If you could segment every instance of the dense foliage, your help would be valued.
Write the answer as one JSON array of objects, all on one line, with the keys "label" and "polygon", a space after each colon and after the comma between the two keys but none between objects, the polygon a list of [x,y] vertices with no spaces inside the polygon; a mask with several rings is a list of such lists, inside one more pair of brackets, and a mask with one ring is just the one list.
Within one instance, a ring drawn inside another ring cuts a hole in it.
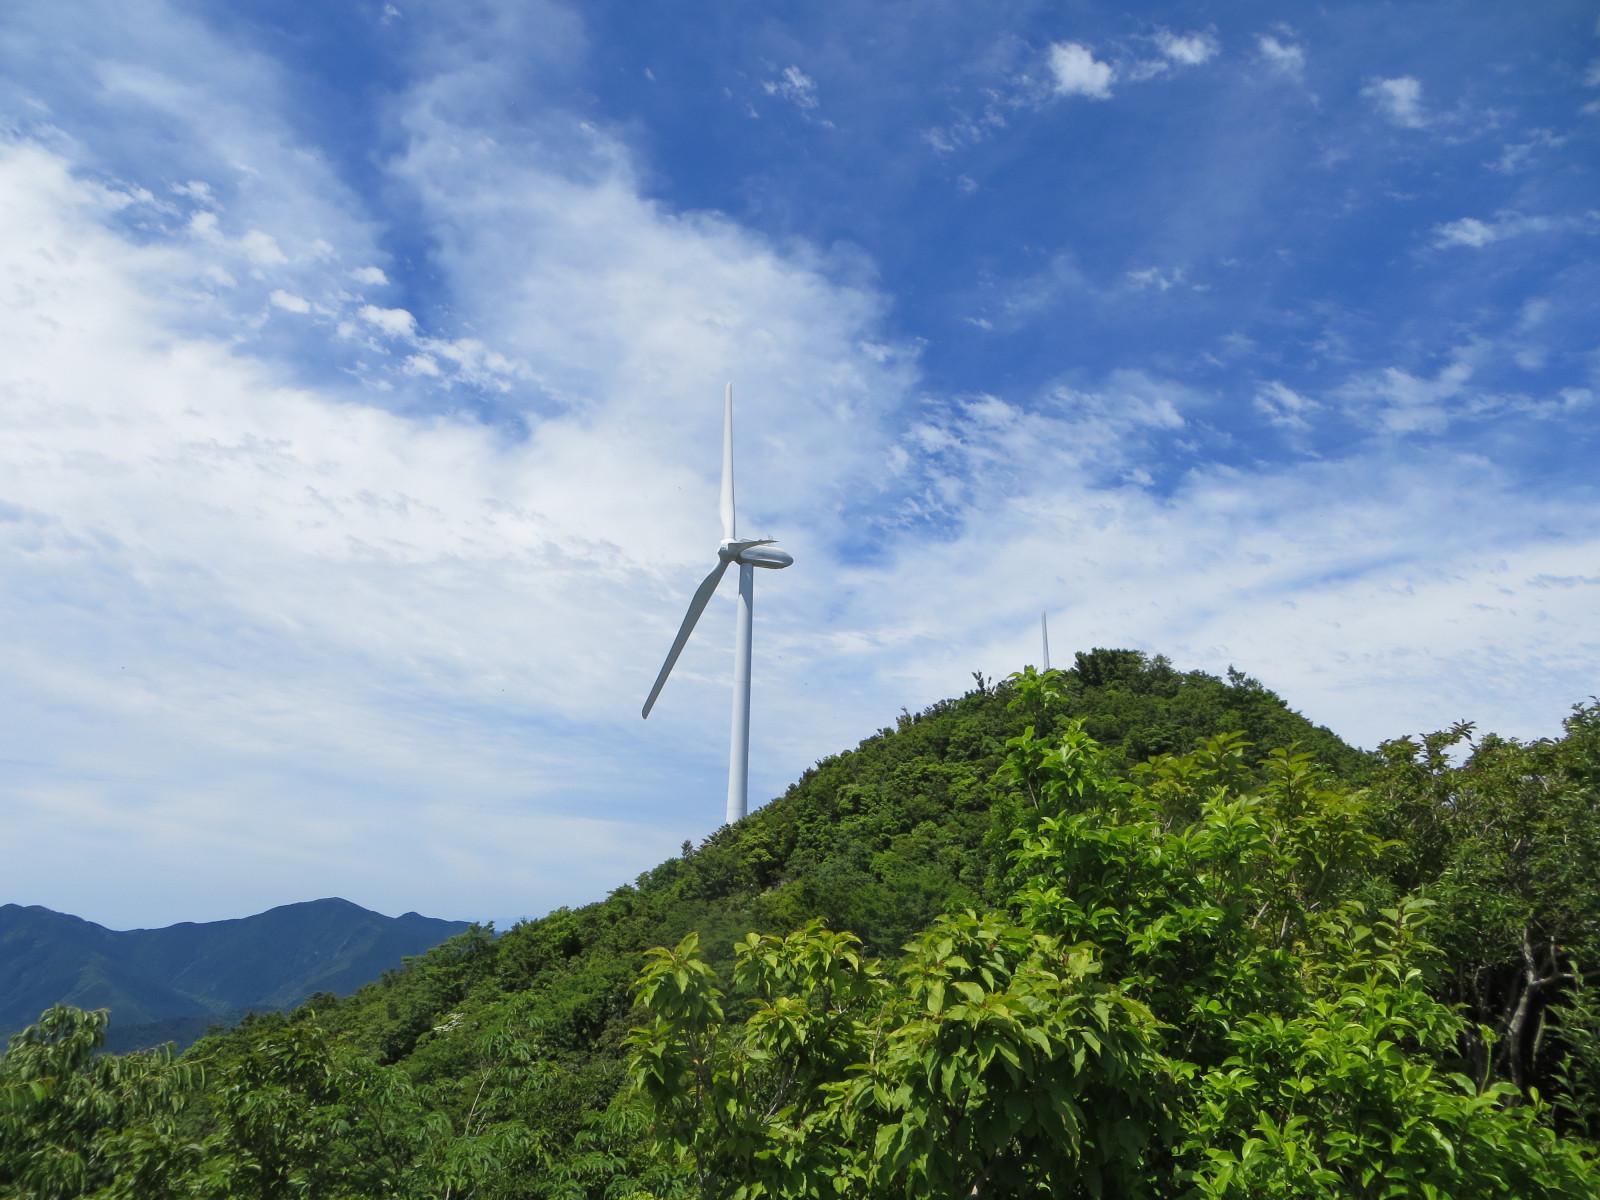
[{"label": "dense foliage", "polygon": [[1223,681],[1127,651],[1093,651],[1070,670],[978,687],[820,764],[782,798],[594,904],[493,933],[475,928],[347,1000],[318,996],[297,1012],[256,1017],[186,1053],[95,1057],[104,1018],[54,1009],[0,1060],[0,1196],[756,1197],[761,1196],[1592,1196],[1600,1193],[1593,1139],[1600,1134],[1600,896],[1600,705],[1577,710],[1563,738],[1526,745],[1455,731],[1361,755],[1289,711],[1276,696],[1235,672]]}]

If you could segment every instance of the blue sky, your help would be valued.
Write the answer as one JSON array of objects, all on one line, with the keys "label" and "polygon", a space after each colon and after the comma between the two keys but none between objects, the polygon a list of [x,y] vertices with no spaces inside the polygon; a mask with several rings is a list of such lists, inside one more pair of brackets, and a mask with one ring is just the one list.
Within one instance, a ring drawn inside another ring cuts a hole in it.
[{"label": "blue sky", "polygon": [[725,586],[647,725],[636,712],[715,544],[721,382],[737,383],[741,530],[778,534],[797,565],[757,585],[753,797],[773,796],[816,759],[919,707],[1035,657],[1038,611],[1049,610],[1056,658],[1092,645],[1137,646],[1210,671],[1238,665],[1358,744],[1467,719],[1515,736],[1546,736],[1600,681],[1600,516],[1594,482],[1600,397],[1600,30],[1591,5],[1214,5],[422,3],[24,3],[0,16],[0,621],[0,788],[14,845],[5,895],[123,927],[232,916],[315,895],[498,923],[595,898],[714,827],[723,806],[732,604]]}]

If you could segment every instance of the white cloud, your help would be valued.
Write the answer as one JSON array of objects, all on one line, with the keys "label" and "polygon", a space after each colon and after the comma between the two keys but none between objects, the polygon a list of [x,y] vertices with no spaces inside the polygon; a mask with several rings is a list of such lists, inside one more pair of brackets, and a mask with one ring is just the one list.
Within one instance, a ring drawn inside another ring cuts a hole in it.
[{"label": "white cloud", "polygon": [[[612,162],[603,174],[506,142],[463,157],[461,130],[422,96],[410,109],[413,138],[394,185],[415,188],[442,249],[439,264],[477,336],[431,336],[406,309],[352,304],[345,319],[403,342],[393,379],[469,379],[506,389],[531,431],[525,440],[452,417],[395,418],[335,373],[321,389],[290,388],[270,363],[251,357],[244,323],[216,341],[194,332],[196,314],[150,303],[244,253],[224,214],[194,217],[192,240],[139,249],[111,227],[111,196],[72,179],[64,160],[31,147],[0,156],[0,220],[35,233],[0,247],[0,279],[16,273],[38,298],[4,336],[9,382],[38,402],[1,405],[5,466],[5,501],[26,515],[0,526],[6,574],[96,597],[88,607],[29,606],[15,589],[2,602],[9,678],[26,681],[27,717],[5,705],[9,728],[30,730],[50,770],[12,789],[49,805],[68,791],[95,804],[156,805],[147,787],[95,781],[183,779],[220,801],[188,845],[223,826],[249,830],[248,811],[283,808],[282,839],[224,847],[237,875],[262,878],[260,904],[339,890],[381,907],[503,917],[597,894],[715,823],[715,813],[666,813],[621,769],[602,768],[602,740],[625,741],[694,778],[718,774],[720,751],[699,752],[704,701],[722,696],[721,640],[708,634],[688,652],[650,726],[629,722],[714,537],[717,395],[729,373],[740,383],[741,451],[760,484],[740,491],[747,525],[776,524],[815,573],[856,476],[871,483],[886,453],[872,413],[900,401],[912,358],[877,334],[878,297],[832,280],[833,265],[803,248],[781,252],[715,215],[670,213],[638,195],[620,148],[590,131],[576,140]],[[293,844],[319,811],[367,846],[385,829],[400,870],[369,879],[340,833],[308,867]],[[469,801],[473,820],[398,843],[388,817],[360,797],[382,795],[410,814]],[[764,596],[765,675],[782,670],[784,616],[821,593],[819,576]],[[361,249],[357,241],[279,297],[335,294]],[[574,827],[564,814],[603,793],[616,817],[559,850]],[[755,788],[776,789],[798,769],[794,744],[764,755]],[[275,806],[289,772],[318,776],[303,805]],[[106,733],[91,746],[51,721],[68,708]],[[145,918],[205,915],[198,893],[185,902]],[[109,866],[95,874],[112,893],[136,890]],[[547,864],[510,849],[532,841],[553,848]],[[403,391],[384,403],[425,412]],[[445,874],[427,856],[463,857]],[[793,733],[810,758],[819,739]],[[544,733],[576,721],[584,732]]]},{"label": "white cloud", "polygon": [[1511,174],[1526,170],[1536,162],[1544,152],[1560,149],[1568,140],[1565,135],[1558,135],[1547,129],[1535,129],[1530,131],[1526,141],[1505,144],[1498,159],[1486,165],[1500,173]]},{"label": "white cloud", "polygon": [[321,153],[308,152],[285,114],[292,112],[294,84],[283,79],[276,64],[251,46],[221,37],[198,17],[157,0],[136,11],[125,6],[90,1],[65,12],[52,5],[26,6],[14,13],[13,29],[49,44],[67,40],[87,66],[88,82],[68,73],[52,78],[69,89],[51,97],[61,120],[72,114],[80,151],[100,170],[132,177],[157,168],[166,179],[188,180],[176,190],[205,207],[226,211],[224,245],[259,269],[313,262],[320,242],[366,256],[372,230],[361,207]]},{"label": "white cloud", "polygon": [[[571,467],[590,489],[608,485],[582,503],[586,526],[623,531],[662,514],[661,506],[638,496],[634,482],[659,468],[664,487],[682,490],[685,478],[702,479],[703,448],[717,443],[719,382],[733,379],[745,425],[784,447],[751,495],[752,521],[803,509],[820,539],[842,525],[836,505],[812,506],[851,479],[868,482],[883,453],[877,414],[895,403],[914,375],[913,351],[875,335],[884,300],[869,289],[833,280],[835,270],[854,273],[853,261],[836,264],[802,245],[781,251],[717,214],[672,212],[644,197],[624,149],[600,131],[518,130],[512,115],[495,142],[467,137],[462,122],[483,122],[482,97],[425,85],[407,102],[408,155],[395,164],[396,182],[413,190],[438,253],[435,262],[462,322],[486,343],[531,366],[523,402],[540,417],[571,412],[587,435],[609,442],[616,473],[602,469],[576,436],[570,441]],[[686,569],[699,559],[676,537],[657,540],[684,548]],[[548,498],[564,512],[575,503],[555,493]],[[687,523],[692,509],[685,498],[678,517]]]},{"label": "white cloud", "polygon": [[1155,266],[1133,270],[1127,273],[1128,282],[1137,290],[1147,290],[1153,288],[1163,293],[1174,287],[1185,283],[1186,272],[1182,267],[1175,268],[1170,272],[1165,272]]},{"label": "white cloud", "polygon": [[1352,410],[1390,435],[1442,434],[1458,414],[1455,408],[1465,398],[1467,387],[1475,372],[1474,353],[1460,352],[1430,379],[1393,366],[1354,378],[1341,389],[1341,395]]},{"label": "white cloud", "polygon": [[[1151,37],[1159,56],[1127,59],[1116,63],[1096,58],[1093,49],[1085,44],[1069,41],[1052,44],[1047,55],[1051,96],[1079,95],[1102,100],[1111,98],[1113,82],[1142,83],[1165,75],[1174,69],[1202,65],[1220,53],[1220,45],[1212,33],[1203,30],[1181,35],[1163,28]],[[980,127],[974,131],[980,136],[963,138],[951,128],[935,131],[946,142],[980,140],[988,131]],[[1037,92],[1037,86],[1027,81],[1024,98],[1013,102],[1037,103],[1044,98]],[[992,103],[985,115],[991,118],[996,112]]]},{"label": "white cloud", "polygon": [[307,314],[311,308],[309,301],[298,295],[279,289],[272,291],[269,298],[272,305],[285,311],[298,314]]},{"label": "white cloud", "polygon": [[1054,92],[1059,95],[1080,95],[1095,99],[1108,99],[1111,95],[1111,86],[1114,76],[1114,68],[1109,63],[1096,59],[1090,47],[1074,42],[1053,43],[1049,50],[1048,63],[1054,83]]},{"label": "white cloud", "polygon": [[350,273],[350,277],[357,282],[369,286],[383,286],[389,282],[385,272],[377,266],[368,265],[353,269]]},{"label": "white cloud", "polygon": [[257,268],[283,267],[290,262],[276,238],[260,229],[251,229],[234,238],[224,232],[222,219],[215,210],[201,209],[192,213],[187,228],[193,236],[236,260],[242,260]]},{"label": "white cloud", "polygon": [[1461,246],[1480,247],[1488,244],[1503,236],[1496,227],[1475,218],[1462,218],[1455,221],[1440,225],[1435,230],[1435,244],[1439,246]]},{"label": "white cloud", "polygon": [[1404,128],[1419,129],[1427,125],[1427,119],[1422,109],[1422,85],[1416,78],[1407,76],[1370,81],[1363,89],[1363,93],[1388,120]]},{"label": "white cloud", "polygon": [[1524,303],[1516,325],[1517,332],[1528,333],[1537,329],[1546,322],[1552,310],[1551,301],[1541,297],[1535,297]]},{"label": "white cloud", "polygon": [[1600,58],[1596,58],[1588,66],[1583,81],[1585,86],[1600,87]]},{"label": "white cloud", "polygon": [[1180,35],[1164,29],[1156,34],[1157,47],[1164,56],[1178,65],[1191,66],[1204,64],[1219,53],[1220,47],[1215,35],[1203,31]]},{"label": "white cloud", "polygon": [[190,199],[201,205],[211,205],[215,203],[215,197],[210,185],[202,181],[189,181],[172,185],[171,190],[174,194]]},{"label": "white cloud", "polygon": [[449,363],[457,378],[480,386],[504,392],[511,388],[513,382],[531,377],[526,366],[489,347],[477,338],[448,339],[426,337],[418,339],[418,344],[437,369],[440,360]]},{"label": "white cloud", "polygon": [[239,244],[246,257],[259,266],[276,266],[286,264],[288,259],[274,237],[259,230],[250,230],[242,236]]},{"label": "white cloud", "polygon": [[1505,239],[1526,234],[1549,232],[1559,229],[1582,227],[1583,221],[1561,220],[1545,216],[1504,213],[1489,221],[1468,217],[1435,226],[1434,245],[1439,248],[1465,247],[1480,248]]},{"label": "white cloud", "polygon": [[1272,69],[1286,75],[1296,78],[1303,76],[1306,61],[1305,49],[1300,45],[1270,34],[1265,34],[1258,37],[1258,46],[1261,56]]},{"label": "white cloud", "polygon": [[[1569,704],[1593,688],[1586,675],[1600,647],[1584,612],[1600,595],[1593,584],[1557,590],[1537,583],[1541,576],[1594,575],[1579,564],[1600,561],[1600,529],[1577,505],[1532,500],[1482,461],[1421,453],[1411,462],[1378,455],[1257,472],[1197,471],[1164,496],[1079,487],[1059,468],[1024,493],[974,496],[965,533],[948,544],[908,550],[871,575],[883,624],[875,629],[865,612],[850,614],[869,640],[890,635],[889,613],[920,614],[916,597],[936,587],[947,619],[916,623],[898,656],[907,675],[931,694],[956,683],[949,646],[970,647],[961,663],[1028,662],[1037,635],[1028,615],[1045,606],[1052,611],[1052,641],[1063,649],[1135,644],[1220,673],[1230,663],[1245,665],[1313,718],[1368,746],[1400,732],[1432,730],[1464,717],[1522,736],[1551,732]],[[1527,690],[1505,670],[1513,660],[1544,679],[1548,692]],[[1534,528],[1568,529],[1571,536],[1529,536]],[[1581,628],[1572,659],[1566,643]]]},{"label": "white cloud", "polygon": [[1254,399],[1254,405],[1272,424],[1295,429],[1309,428],[1308,415],[1318,407],[1314,402],[1279,381],[1268,381],[1259,386]]},{"label": "white cloud", "polygon": [[1033,275],[1009,282],[1003,295],[1004,314],[1014,321],[1028,319],[1044,311],[1067,295],[1096,295],[1096,287],[1071,253],[1065,251],[1055,255]]},{"label": "white cloud", "polygon": [[[43,900],[85,841],[60,829],[68,797],[97,820],[84,836],[144,845],[146,868],[197,852],[220,873],[191,878],[201,890],[230,875],[256,880],[224,901],[253,908],[333,887],[391,911],[416,905],[447,913],[526,912],[542,903],[520,883],[528,869],[554,871],[569,854],[591,855],[595,888],[610,885],[642,851],[659,857],[680,837],[645,820],[587,821],[526,802],[568,769],[483,722],[463,728],[449,710],[476,696],[526,711],[531,660],[500,643],[479,672],[473,644],[526,627],[527,611],[573,586],[572,599],[592,592],[551,540],[524,482],[537,474],[536,451],[501,448],[486,430],[448,420],[413,423],[356,403],[283,386],[263,364],[154,324],[146,290],[179,263],[164,248],[138,249],[110,231],[59,160],[27,148],[0,155],[0,219],[26,222],[36,237],[0,247],[0,280],[33,288],[35,303],[7,314],[7,383],[33,399],[3,408],[8,520],[0,523],[0,552],[11,580],[65,586],[82,604],[33,606],[16,590],[0,602],[12,633],[0,655],[33,701],[5,706],[8,729],[27,731],[39,753],[10,789],[24,828],[57,830],[32,872],[11,882]],[[408,881],[394,889],[352,869],[351,845],[391,845]],[[196,915],[203,898],[165,899],[147,885],[127,914],[150,921]],[[93,713],[100,737],[74,745],[49,714]],[[478,901],[432,886],[446,859],[456,880],[477,879]],[[418,840],[394,844],[391,803],[418,821]],[[317,782],[287,789],[278,772],[287,768]],[[106,886],[132,895],[105,862]],[[430,697],[419,709],[394,699]],[[510,890],[483,876],[502,871]],[[81,909],[83,894],[58,903]]]},{"label": "white cloud", "polygon": [[922,139],[939,154],[948,154],[962,148],[979,144],[1007,127],[1008,121],[999,101],[991,101],[978,115],[959,113],[947,124],[922,131]]},{"label": "white cloud", "polygon": [[[961,532],[948,540],[905,540],[861,578],[846,618],[857,644],[881,649],[879,660],[926,696],[943,694],[969,664],[1026,662],[1037,647],[1031,613],[1049,607],[1055,639],[1065,646],[1136,645],[1219,672],[1229,664],[1246,665],[1315,719],[1364,744],[1466,718],[1521,736],[1549,731],[1586,688],[1600,641],[1587,626],[1571,661],[1564,643],[1600,587],[1550,588],[1543,577],[1595,575],[1587,565],[1600,560],[1600,518],[1580,500],[1531,493],[1483,459],[1408,438],[1403,454],[1379,440],[1346,457],[1241,470],[1190,462],[1175,472],[1161,446],[1204,419],[1209,400],[1147,374],[1059,390],[1057,404],[1018,406],[1007,420],[978,419],[976,403],[956,412],[936,439],[942,472],[930,480],[925,505],[959,504]],[[1432,391],[1435,402],[1463,393],[1471,372],[1453,364],[1429,380],[1402,373],[1366,385]],[[1275,380],[1257,393],[1261,406],[1291,427],[1319,406]],[[1525,689],[1505,669],[1514,660],[1545,681],[1542,689]],[[932,589],[941,597],[937,616],[918,600]]]},{"label": "white cloud", "polygon": [[407,310],[400,308],[384,308],[370,304],[365,304],[359,310],[358,315],[364,321],[376,327],[387,336],[399,338],[409,337],[416,332],[416,322],[414,316]]},{"label": "white cloud", "polygon": [[790,65],[781,72],[778,79],[763,82],[763,90],[768,94],[788,101],[805,111],[814,110],[818,105],[816,82],[795,65]]}]

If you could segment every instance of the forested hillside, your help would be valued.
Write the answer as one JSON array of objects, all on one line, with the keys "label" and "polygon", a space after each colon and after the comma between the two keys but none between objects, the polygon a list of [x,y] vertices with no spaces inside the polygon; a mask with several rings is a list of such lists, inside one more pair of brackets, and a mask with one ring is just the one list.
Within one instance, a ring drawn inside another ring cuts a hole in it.
[{"label": "forested hillside", "polygon": [[290,1007],[316,991],[348,994],[392,967],[464,930],[467,924],[408,913],[393,919],[337,897],[285,905],[240,919],[182,923],[155,929],[116,930],[38,906],[0,905],[0,1037],[6,1037],[33,1021],[45,1006],[60,1002],[87,1009],[108,1008],[115,1018],[107,1043],[113,1048],[142,1048],[173,1039],[185,1047],[214,1023],[249,1012]]},{"label": "forested hillside", "polygon": [[1300,717],[1251,679],[1181,672],[1131,651],[1092,651],[1067,671],[978,686],[819,764],[774,802],[589,906],[522,923],[500,936],[476,927],[343,1001],[327,995],[196,1044],[185,1056],[92,1057],[99,1020],[55,1009],[0,1061],[0,1195],[636,1197],[721,1196],[1592,1196],[1600,1193],[1600,1008],[1587,983],[1600,959],[1600,706],[1576,709],[1564,738],[1523,746],[1458,729],[1363,754]]}]

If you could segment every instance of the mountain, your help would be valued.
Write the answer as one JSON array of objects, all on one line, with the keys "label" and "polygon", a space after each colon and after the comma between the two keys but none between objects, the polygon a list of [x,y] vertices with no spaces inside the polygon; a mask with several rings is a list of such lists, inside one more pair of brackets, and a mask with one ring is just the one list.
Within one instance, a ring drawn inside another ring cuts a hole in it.
[{"label": "mountain", "polygon": [[114,1050],[172,1038],[186,1044],[215,1022],[232,1020],[248,1011],[288,1008],[317,993],[349,994],[389,970],[468,928],[467,923],[428,918],[411,911],[394,919],[336,897],[281,906],[249,917],[211,922],[185,922],[163,928],[118,931],[40,906],[0,905],[0,1034],[8,1035],[35,1020],[43,1009],[57,1003],[111,1010]]}]

